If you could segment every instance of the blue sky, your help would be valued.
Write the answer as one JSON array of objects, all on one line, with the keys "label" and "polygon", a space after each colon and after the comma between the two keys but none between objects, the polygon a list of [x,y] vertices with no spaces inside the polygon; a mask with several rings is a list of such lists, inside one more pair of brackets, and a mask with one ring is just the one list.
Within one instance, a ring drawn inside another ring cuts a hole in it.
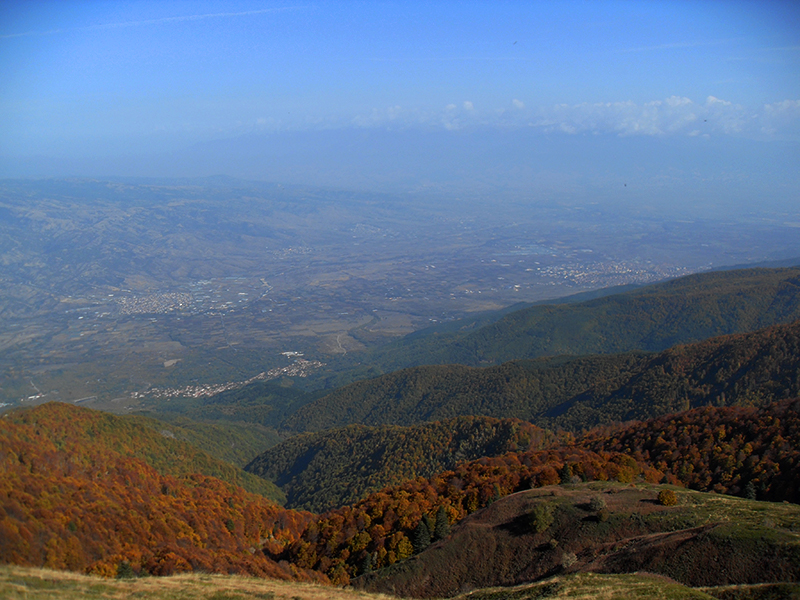
[{"label": "blue sky", "polygon": [[[379,135],[399,155],[415,151],[402,140],[418,135],[437,136],[454,146],[525,134],[528,145],[578,146],[581,135],[648,139],[655,157],[663,145],[666,159],[707,139],[709,148],[742,146],[741,163],[760,162],[751,147],[796,149],[800,136],[800,2],[285,2],[61,2],[6,2],[0,5],[0,139],[1,175],[203,175],[217,168],[238,176],[347,185],[347,175],[334,167],[342,152],[302,156],[319,135],[334,148],[337,131],[345,140]],[[375,163],[373,181],[378,187],[425,176],[410,160],[402,176],[386,176],[396,165]],[[792,160],[772,173],[785,189],[797,189]],[[240,169],[234,148],[247,155],[254,146],[270,160]],[[458,168],[442,159],[437,165],[446,180]],[[353,184],[368,185],[368,174],[353,175]],[[294,162],[281,151],[281,147],[294,147]],[[338,179],[318,175],[337,169]],[[568,163],[574,149],[562,155]]]}]

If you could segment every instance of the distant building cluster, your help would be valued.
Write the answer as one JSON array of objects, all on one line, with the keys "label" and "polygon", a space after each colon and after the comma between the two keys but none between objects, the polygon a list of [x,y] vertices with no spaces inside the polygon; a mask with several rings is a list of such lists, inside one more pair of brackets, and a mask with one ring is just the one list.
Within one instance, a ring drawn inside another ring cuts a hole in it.
[{"label": "distant building cluster", "polygon": [[307,377],[311,369],[318,369],[326,364],[319,361],[311,361],[303,359],[296,359],[290,366],[273,369],[267,372],[269,380],[283,376],[302,377]]},{"label": "distant building cluster", "polygon": [[119,315],[150,314],[162,314],[177,311],[187,310],[191,307],[193,299],[191,293],[185,293],[175,292],[173,293],[160,293],[143,296],[113,298],[118,306]]},{"label": "distant building cluster", "polygon": [[272,256],[277,259],[285,259],[293,256],[310,254],[314,251],[312,248],[305,246],[297,246],[293,247],[289,247],[278,250],[272,251]]},{"label": "distant building cluster", "polygon": [[544,267],[537,269],[538,274],[555,279],[562,280],[584,287],[603,287],[636,283],[647,283],[688,274],[693,271],[684,267],[664,267],[653,265],[644,266],[639,264],[624,261],[611,263],[577,263]]},{"label": "distant building cluster", "polygon": [[229,390],[242,388],[257,381],[269,381],[283,376],[300,377],[307,377],[312,369],[320,368],[326,364],[319,361],[297,358],[290,366],[274,368],[243,381],[231,382],[216,384],[204,384],[193,386],[186,386],[178,388],[164,388],[154,387],[142,392],[132,392],[131,397],[135,399],[150,398],[164,399],[169,398],[197,398],[213,396]]}]

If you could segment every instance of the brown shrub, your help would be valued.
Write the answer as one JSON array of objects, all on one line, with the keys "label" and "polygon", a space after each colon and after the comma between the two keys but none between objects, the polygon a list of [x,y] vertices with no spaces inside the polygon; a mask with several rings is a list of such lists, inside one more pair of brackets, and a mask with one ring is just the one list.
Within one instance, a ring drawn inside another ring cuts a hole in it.
[{"label": "brown shrub", "polygon": [[660,505],[667,506],[673,506],[677,505],[678,500],[676,495],[674,491],[668,489],[664,489],[659,492],[658,497],[658,501]]}]

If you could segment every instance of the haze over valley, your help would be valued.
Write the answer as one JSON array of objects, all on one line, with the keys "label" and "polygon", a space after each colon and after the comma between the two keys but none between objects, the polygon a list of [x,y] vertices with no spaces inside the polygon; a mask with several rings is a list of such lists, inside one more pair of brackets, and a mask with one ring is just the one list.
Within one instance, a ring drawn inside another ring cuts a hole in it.
[{"label": "haze over valley", "polygon": [[784,215],[782,220],[763,219],[666,221],[605,209],[599,205],[515,204],[493,199],[484,207],[456,202],[427,202],[420,198],[280,186],[219,178],[211,181],[140,183],[85,180],[11,181],[3,182],[3,259],[2,401],[6,407],[57,400],[96,404],[122,411],[137,407],[136,399],[176,393],[208,395],[222,386],[256,378],[269,379],[327,373],[343,361],[413,331],[477,313],[607,287],[643,284],[723,266],[784,259],[800,253],[797,235],[800,213]]}]

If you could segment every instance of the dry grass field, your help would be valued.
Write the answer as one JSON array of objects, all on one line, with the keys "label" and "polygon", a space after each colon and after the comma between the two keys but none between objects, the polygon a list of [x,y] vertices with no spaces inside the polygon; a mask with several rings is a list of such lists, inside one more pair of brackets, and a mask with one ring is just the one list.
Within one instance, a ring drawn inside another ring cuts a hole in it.
[{"label": "dry grass field", "polygon": [[[397,600],[392,596],[312,584],[232,576],[196,574],[116,580],[54,570],[0,565],[0,597],[4,600],[132,600],[137,599],[160,600]],[[551,578],[540,582],[513,587],[476,590],[458,596],[453,600],[534,600],[538,599],[589,600],[786,600],[800,597],[800,584],[781,584],[692,589],[663,577],[647,574],[628,574],[622,575],[582,573]]]},{"label": "dry grass field", "polygon": [[130,600],[137,599],[160,600],[325,600],[390,599],[388,596],[313,584],[244,577],[203,574],[190,574],[167,577],[149,577],[130,579],[107,579],[70,572],[2,565],[0,569],[0,597],[4,600]]}]

